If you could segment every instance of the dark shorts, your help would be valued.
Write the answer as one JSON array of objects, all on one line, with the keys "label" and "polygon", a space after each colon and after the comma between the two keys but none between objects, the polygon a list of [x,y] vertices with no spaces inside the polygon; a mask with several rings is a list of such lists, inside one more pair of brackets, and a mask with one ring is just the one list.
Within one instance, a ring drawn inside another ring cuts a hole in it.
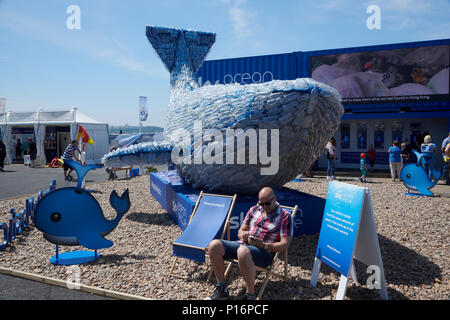
[{"label": "dark shorts", "polygon": [[66,171],[70,169],[72,169],[72,167],[68,164],[65,162],[64,161],[63,167],[64,171]]},{"label": "dark shorts", "polygon": [[241,244],[237,241],[220,240],[225,250],[224,258],[233,259],[237,259],[237,251],[240,246],[243,245],[247,246],[249,249],[254,263],[257,266],[264,268],[268,267],[272,262],[275,255],[274,253],[270,253],[269,251],[252,246],[243,244]]}]

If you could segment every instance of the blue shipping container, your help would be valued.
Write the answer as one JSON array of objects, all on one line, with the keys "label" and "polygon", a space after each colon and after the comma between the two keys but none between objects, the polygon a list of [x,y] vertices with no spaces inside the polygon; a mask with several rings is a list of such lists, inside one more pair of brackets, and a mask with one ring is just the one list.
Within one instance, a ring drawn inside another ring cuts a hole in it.
[{"label": "blue shipping container", "polygon": [[259,56],[238,58],[217,60],[205,61],[197,74],[199,85],[212,84],[225,84],[236,83],[245,84],[260,83],[275,80],[293,80],[297,78],[298,71],[297,68],[297,58],[295,53],[282,54]]},{"label": "blue shipping container", "polygon": [[[337,55],[347,53],[362,53],[409,48],[413,48],[439,46],[446,46],[450,45],[450,39],[403,43],[356,47],[313,51],[303,52],[299,51],[290,53],[227,59],[205,61],[197,74],[198,82],[201,86],[207,84],[226,84],[235,83],[246,84],[267,82],[273,80],[293,80],[297,78],[311,77],[311,61],[316,57],[331,55]],[[410,111],[426,109],[442,109],[446,110],[450,105],[449,94],[432,95],[430,97],[432,101],[415,97],[419,99],[410,99],[403,101],[389,97],[372,101],[367,101],[363,103],[358,103],[358,101],[348,102],[344,101],[344,105],[347,111],[360,112],[370,112],[375,110],[382,111],[401,111],[400,108],[406,108],[405,111]],[[448,68],[448,64],[442,67]]]}]

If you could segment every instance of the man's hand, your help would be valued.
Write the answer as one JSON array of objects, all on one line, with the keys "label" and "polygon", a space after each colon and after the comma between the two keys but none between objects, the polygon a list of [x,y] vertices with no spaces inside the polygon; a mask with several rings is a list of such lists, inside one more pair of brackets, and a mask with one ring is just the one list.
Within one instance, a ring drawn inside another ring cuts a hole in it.
[{"label": "man's hand", "polygon": [[248,243],[248,238],[250,234],[250,231],[244,226],[240,228],[238,232],[238,238],[242,241],[246,243]]},{"label": "man's hand", "polygon": [[247,238],[249,239],[249,245],[251,245],[259,248],[264,249],[264,242],[262,240],[252,237]]}]

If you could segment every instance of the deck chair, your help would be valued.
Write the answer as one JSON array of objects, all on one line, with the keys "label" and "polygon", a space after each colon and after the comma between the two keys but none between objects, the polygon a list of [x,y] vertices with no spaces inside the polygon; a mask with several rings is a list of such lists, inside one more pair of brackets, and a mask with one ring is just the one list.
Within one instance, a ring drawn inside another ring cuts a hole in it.
[{"label": "deck chair", "polygon": [[[280,274],[273,272],[273,271],[278,263],[279,259],[278,258],[280,252],[276,252],[273,261],[271,265],[265,268],[263,268],[256,266],[256,271],[267,273],[263,283],[258,295],[257,300],[260,300],[262,296],[267,285],[268,281],[272,275],[280,278],[286,281],[288,278],[288,251],[290,243],[289,243],[285,251],[281,252],[284,256],[283,260],[284,262],[284,274]],[[294,207],[285,206],[281,205],[281,207],[291,214],[292,220],[294,220],[298,207],[297,205]],[[230,272],[233,265],[238,264],[238,260],[234,259],[232,260],[226,259],[230,262],[225,272],[225,278],[227,278]]]},{"label": "deck chair", "polygon": [[228,240],[230,237],[230,231],[229,220],[237,195],[231,196],[204,193],[202,190],[198,198],[188,224],[186,228],[177,240],[172,243],[173,247],[173,254],[175,258],[169,273],[168,277],[171,276],[179,257],[185,258],[199,262],[205,262],[206,250],[210,243],[214,239],[224,239],[226,231]]}]

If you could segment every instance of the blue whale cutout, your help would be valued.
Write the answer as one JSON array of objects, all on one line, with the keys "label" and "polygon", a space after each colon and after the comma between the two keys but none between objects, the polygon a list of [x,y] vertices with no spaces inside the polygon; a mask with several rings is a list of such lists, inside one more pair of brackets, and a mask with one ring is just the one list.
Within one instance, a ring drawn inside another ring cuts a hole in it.
[{"label": "blue whale cutout", "polygon": [[[442,165],[437,161],[432,161],[428,159],[428,155],[413,150],[413,151],[417,158],[417,162],[407,165],[402,168],[400,176],[405,186],[409,189],[417,191],[422,195],[431,196],[435,195],[429,190],[434,187],[437,183],[442,174]],[[424,162],[427,162],[429,166],[429,171],[427,171],[424,165]]]},{"label": "blue whale cutout", "polygon": [[78,187],[71,187],[61,188],[47,194],[42,198],[36,207],[34,224],[42,232],[45,239],[57,245],[81,245],[89,249],[101,249],[113,246],[113,241],[103,238],[114,230],[130,207],[129,191],[126,189],[119,198],[115,190],[110,193],[110,203],[117,213],[116,217],[112,220],[108,220],[104,217],[102,209],[97,200],[87,191],[79,187],[85,175],[88,171],[96,168],[96,165],[91,165],[83,166],[71,160],[70,164],[76,171],[78,175]]}]

